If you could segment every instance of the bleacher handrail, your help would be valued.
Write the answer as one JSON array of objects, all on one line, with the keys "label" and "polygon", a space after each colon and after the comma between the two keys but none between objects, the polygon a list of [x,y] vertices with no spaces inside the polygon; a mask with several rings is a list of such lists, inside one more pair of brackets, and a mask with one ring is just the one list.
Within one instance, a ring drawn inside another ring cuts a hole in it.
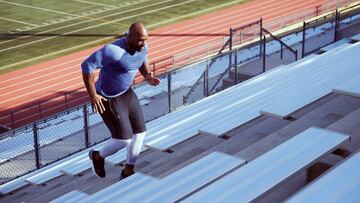
[{"label": "bleacher handrail", "polygon": [[[16,120],[13,115],[17,113],[17,111],[7,111],[6,113],[2,113],[2,115],[0,115],[0,119],[5,120],[11,120],[5,124],[3,123],[1,124],[13,129],[20,126],[18,126]],[[315,14],[320,15],[322,12],[319,12],[320,7],[324,7],[323,12],[329,12],[328,11],[333,9],[334,6],[335,5],[338,8],[343,5],[347,5],[353,2],[353,0],[343,1],[336,0],[334,5],[333,6],[333,2],[330,3],[328,2],[321,6],[316,8],[317,10]],[[287,16],[286,19],[284,18],[277,22],[274,23],[276,24],[280,24],[282,29],[283,28],[285,24],[289,24],[287,23],[283,23],[288,21],[287,19],[291,18],[298,19],[300,15],[301,16],[307,16],[308,11],[306,11],[300,14],[297,13],[293,15]],[[159,66],[156,64],[162,63],[170,58],[174,57],[172,56],[169,57],[157,60],[151,63],[153,73],[159,71],[155,68]],[[64,102],[63,106],[65,106],[65,109],[69,108],[69,104],[76,100],[70,100],[66,97],[70,95],[65,94],[52,99],[63,98],[64,98]],[[32,104],[31,108],[38,108],[38,114],[36,115],[41,115],[42,107],[41,109],[42,102],[37,103],[39,104],[33,105]],[[77,98],[76,101],[82,100],[80,101],[87,99],[87,95],[85,95],[80,98]],[[186,52],[191,52],[191,50],[187,50]],[[76,105],[79,104],[77,101]],[[236,30],[239,28],[234,28]],[[242,26],[241,27],[239,27],[240,30]],[[293,21],[290,22],[294,23]],[[225,44],[224,47],[226,47]],[[51,108],[54,109],[56,108]]]}]

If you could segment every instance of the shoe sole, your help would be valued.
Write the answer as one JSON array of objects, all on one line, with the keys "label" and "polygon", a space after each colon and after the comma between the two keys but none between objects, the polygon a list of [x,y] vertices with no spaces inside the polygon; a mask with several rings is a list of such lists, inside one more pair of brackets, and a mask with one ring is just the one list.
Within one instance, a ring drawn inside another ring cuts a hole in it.
[{"label": "shoe sole", "polygon": [[93,174],[99,178],[104,178],[106,177],[102,177],[98,175],[95,171],[93,160],[93,157],[92,157],[94,150],[90,150],[89,153],[89,159],[90,159],[92,163],[91,162],[92,170]]}]

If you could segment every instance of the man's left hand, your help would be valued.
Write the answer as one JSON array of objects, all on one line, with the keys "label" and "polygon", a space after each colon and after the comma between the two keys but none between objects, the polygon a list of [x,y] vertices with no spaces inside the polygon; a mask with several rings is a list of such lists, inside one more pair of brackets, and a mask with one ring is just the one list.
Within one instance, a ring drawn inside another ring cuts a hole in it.
[{"label": "man's left hand", "polygon": [[156,86],[160,84],[160,79],[156,77],[155,77],[151,74],[150,74],[146,76],[145,79],[147,82],[149,84],[153,86]]}]

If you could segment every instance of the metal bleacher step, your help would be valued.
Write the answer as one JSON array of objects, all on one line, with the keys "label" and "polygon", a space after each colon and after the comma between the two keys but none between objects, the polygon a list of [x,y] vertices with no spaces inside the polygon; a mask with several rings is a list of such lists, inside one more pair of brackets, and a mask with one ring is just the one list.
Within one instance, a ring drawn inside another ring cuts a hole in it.
[{"label": "metal bleacher step", "polygon": [[[318,58],[323,60],[316,60],[311,63],[308,63],[308,67],[312,67],[314,69],[298,70],[302,72],[301,83],[297,74],[292,74],[287,79],[288,85],[281,87],[282,86],[273,87],[276,93],[270,94],[263,97],[263,99],[277,98],[272,100],[276,103],[282,105],[269,105],[261,109],[262,114],[281,118],[285,118],[290,114],[295,111],[332,92],[332,89],[338,85],[343,83],[348,80],[352,79],[355,75],[360,74],[360,69],[354,68],[358,65],[349,60],[342,60],[346,58],[353,56],[352,51],[356,50],[360,51],[360,44],[356,46],[351,44],[347,44],[333,49],[325,54],[319,56]],[[282,91],[276,91],[277,88],[282,88]],[[339,70],[339,66],[346,68]],[[324,77],[327,73],[329,77]]]},{"label": "metal bleacher step", "polygon": [[118,182],[111,185],[89,196],[78,201],[83,203],[88,202],[90,203],[95,202],[99,203],[102,202],[117,202],[121,201],[121,199],[127,196],[133,192],[135,190],[145,187],[150,186],[158,182],[159,182],[159,180],[150,176],[140,173],[135,173],[135,174]]},{"label": "metal bleacher step", "polygon": [[291,139],[283,143],[257,158],[242,167],[235,170],[204,188],[184,199],[183,202],[248,202],[256,199],[260,197],[277,185],[308,166],[328,153],[334,150],[350,139],[347,135],[317,128],[309,128]]},{"label": "metal bleacher step", "polygon": [[[89,150],[93,149],[97,149],[101,148],[102,144],[102,143],[99,144],[94,146],[79,153],[73,155],[59,162],[57,162],[51,167],[47,170],[45,170],[32,176],[31,176],[25,180],[28,183],[35,185],[40,185],[60,176],[64,174],[61,170],[64,168],[70,167],[74,167],[82,164],[83,160],[87,159],[87,155]],[[77,163],[82,163],[80,164]]]},{"label": "metal bleacher step", "polygon": [[322,202],[360,202],[360,151],[359,151],[348,158],[314,181],[286,201],[288,203],[296,203],[305,202],[309,203]]},{"label": "metal bleacher step", "polygon": [[351,37],[349,38],[354,42],[359,42],[360,40],[360,33]]},{"label": "metal bleacher step", "polygon": [[[354,151],[360,148],[360,134],[356,132],[360,132],[360,107],[356,110],[355,110],[336,122],[331,125],[327,127],[327,129],[335,131],[345,133],[353,135],[352,136],[351,142],[346,144],[344,148],[351,151]],[[358,99],[360,105],[360,98],[359,100]]]},{"label": "metal bleacher step", "polygon": [[360,75],[356,77],[355,77],[352,79],[335,87],[333,90],[335,93],[349,95],[349,96],[360,97]]},{"label": "metal bleacher step", "polygon": [[343,39],[342,39],[331,44],[324,47],[320,49],[320,52],[324,53],[325,52],[330,51],[330,50],[335,48],[341,46],[350,42],[350,39],[345,38]]},{"label": "metal bleacher step", "polygon": [[[290,121],[277,119],[270,117],[262,116],[265,120],[256,123],[256,125],[249,128],[245,130],[239,132],[238,129],[241,129],[242,125],[226,134],[230,136],[230,138],[208,150],[221,151],[230,154],[235,154],[260,140],[264,138],[270,134],[282,128],[290,123]],[[252,121],[248,123],[250,124],[257,121]]]},{"label": "metal bleacher step", "polygon": [[79,200],[84,198],[90,195],[87,195],[89,194],[76,190],[74,190],[61,196],[49,202],[50,203],[62,203],[66,202],[67,203],[75,203],[79,201]]},{"label": "metal bleacher step", "polygon": [[[350,79],[360,71],[356,68],[357,64],[348,60],[343,60],[360,51],[360,45],[354,44],[349,44],[338,47],[324,54],[305,60],[293,66],[289,65],[284,68],[276,68],[262,75],[257,76],[237,85],[202,100],[186,107],[176,112],[167,115],[148,124],[148,142],[146,142],[146,147],[154,149],[163,150],[171,146],[197,134],[199,130],[216,135],[220,135],[259,116],[260,112],[263,114],[280,118],[285,118],[291,113],[332,92],[333,87]],[[230,122],[219,122],[225,120]],[[174,123],[177,125],[172,125],[168,123]],[[229,95],[234,95],[231,97],[226,97]],[[336,67],[345,67],[341,69]]]},{"label": "metal bleacher step", "polygon": [[160,159],[154,160],[148,165],[140,169],[140,171],[157,177],[163,177],[170,172],[180,164],[186,162],[196,156],[197,156],[207,150],[207,149],[217,145],[225,140],[216,138],[212,136],[206,135],[198,135],[188,140],[178,144],[172,147],[174,153],[168,153],[167,156],[164,156]]},{"label": "metal bleacher step", "polygon": [[245,160],[218,152],[213,152],[207,156],[175,172],[156,182],[154,182],[143,187],[139,187],[130,191],[125,195],[113,195],[110,197],[101,198],[100,202],[113,202],[117,201],[128,202],[172,202],[191,192],[220,177],[225,173],[235,168],[245,164]]},{"label": "metal bleacher step", "polygon": [[[82,154],[80,159],[75,163],[77,164],[68,165],[62,168],[61,169],[60,171],[65,174],[72,176],[74,176],[78,175],[83,172],[91,168],[92,164],[90,159],[88,158],[88,154]],[[126,160],[126,148],[122,149],[113,155],[110,156],[105,159],[106,163],[114,166],[119,163],[125,160]]]},{"label": "metal bleacher step", "polygon": [[319,100],[307,107],[302,109],[295,114],[297,120],[291,122],[278,130],[273,132],[262,139],[248,146],[236,154],[247,159],[248,161],[252,160],[283,142],[291,138],[305,130],[310,127],[315,126],[325,128],[337,122],[346,116],[351,112],[359,108],[360,104],[356,100],[355,98],[339,95],[330,95],[325,98]]}]

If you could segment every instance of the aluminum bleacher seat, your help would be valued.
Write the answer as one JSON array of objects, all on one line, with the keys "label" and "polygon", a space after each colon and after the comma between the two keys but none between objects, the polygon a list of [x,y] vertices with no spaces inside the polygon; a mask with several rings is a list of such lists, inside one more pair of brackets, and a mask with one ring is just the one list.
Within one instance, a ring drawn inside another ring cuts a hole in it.
[{"label": "aluminum bleacher seat", "polygon": [[[57,162],[44,167],[40,169],[20,177],[11,181],[0,186],[0,194],[4,195],[9,193],[22,187],[30,183],[30,184],[39,185],[55,178],[63,174],[60,170],[61,168],[66,166],[69,165],[76,165],[73,163],[75,163],[81,159],[81,154],[87,154],[88,150],[91,150],[89,149],[84,151],[83,151],[61,160]],[[93,147],[93,148],[102,146],[100,144]]]},{"label": "aluminum bleacher seat", "polygon": [[336,93],[343,94],[351,96],[360,97],[360,75],[356,77],[342,84],[341,84],[333,89],[334,92]]},{"label": "aluminum bleacher seat", "polygon": [[309,203],[322,202],[360,202],[360,152],[353,155],[314,181],[307,186],[302,190],[297,193],[292,197],[285,202],[289,203],[300,203],[305,202]]},{"label": "aluminum bleacher seat", "polygon": [[[240,85],[229,88],[209,97],[187,106],[182,109],[147,123],[148,132],[145,141],[146,147],[160,150],[164,150],[173,145],[189,138],[195,135],[199,132],[206,132],[207,128],[201,129],[208,124],[215,127],[214,123],[221,121],[220,117],[229,114],[236,125],[232,124],[224,130],[213,132],[214,135],[219,135],[227,131],[236,126],[255,118],[260,115],[259,111],[256,106],[251,104],[251,100],[248,98],[257,97],[257,98],[261,95],[255,92],[259,89],[265,90],[267,86],[277,81],[277,75],[282,75],[287,66],[283,66],[271,70],[262,75],[257,76],[244,82]],[[240,105],[234,107],[238,109],[233,112],[234,108],[227,108],[232,105],[233,106],[239,102],[242,106],[248,106],[245,108],[240,108]],[[234,113],[236,113],[242,116],[235,116]],[[312,54],[311,58],[317,56]],[[221,122],[225,124],[229,124],[231,123]],[[240,121],[235,119],[242,119]]]},{"label": "aluminum bleacher seat", "polygon": [[79,154],[75,154],[71,156],[61,160],[53,164],[44,167],[40,169],[20,177],[11,181],[0,186],[0,194],[5,195],[14,191],[30,183],[32,184],[39,185],[47,181],[57,177],[64,174],[60,172],[61,167],[66,166],[66,165],[76,163],[77,159],[78,161]]},{"label": "aluminum bleacher seat", "polygon": [[351,37],[349,38],[354,42],[359,42],[360,40],[360,33]]},{"label": "aluminum bleacher seat", "polygon": [[326,52],[332,49],[340,46],[344,44],[346,44],[350,42],[350,40],[346,38],[342,39],[331,44],[324,47],[319,50],[322,52]]},{"label": "aluminum bleacher seat", "polygon": [[78,167],[82,161],[83,160],[87,159],[88,154],[89,150],[94,149],[99,149],[103,144],[101,143],[97,145],[73,155],[60,161],[53,164],[52,163],[52,167],[50,167],[46,170],[44,170],[31,176],[25,180],[28,183],[35,185],[40,185],[48,181],[60,176],[64,174],[61,170],[65,167]]},{"label": "aluminum bleacher seat", "polygon": [[269,93],[261,98],[264,100],[272,100],[270,101],[277,105],[268,105],[260,110],[262,114],[279,118],[285,118],[293,112],[309,104],[326,95],[331,93],[333,88],[351,79],[360,74],[360,69],[356,67],[360,65],[359,61],[350,60],[355,56],[353,55],[360,52],[360,44],[345,44],[333,49],[322,55],[320,55],[318,59],[308,64],[300,64],[294,67],[294,71],[279,83],[275,84],[271,87],[273,91],[267,92]]},{"label": "aluminum bleacher seat", "polygon": [[75,190],[74,190],[61,196],[49,202],[50,203],[76,203],[80,200],[90,195],[81,191]]},{"label": "aluminum bleacher seat", "polygon": [[138,188],[145,187],[150,185],[150,186],[158,182],[159,180],[155,178],[139,173],[135,173],[135,174],[125,179],[111,185],[87,197],[80,200],[79,202],[85,203],[86,202],[91,203],[96,202],[98,203],[102,202],[106,203],[111,202],[117,202],[121,201],[121,198],[123,198]]},{"label": "aluminum bleacher seat", "polygon": [[[140,184],[136,187],[129,188],[129,184],[118,182],[116,186],[112,185],[99,192],[92,195],[84,200],[83,202],[155,202],[173,202],[177,199],[195,190],[213,180],[220,177],[225,173],[235,168],[245,164],[245,160],[229,155],[218,152],[214,152],[175,172],[160,180],[153,180],[146,184]],[[135,179],[144,181],[146,176],[142,176]],[[119,186],[123,183],[123,187]],[[125,188],[127,192],[124,192]]]},{"label": "aluminum bleacher seat", "polygon": [[349,136],[335,132],[330,131],[317,128],[309,128],[296,136],[274,148],[245,165],[237,169],[206,187],[186,198],[183,202],[247,202],[255,200],[263,195],[268,191],[285,180],[308,166],[334,150],[344,143],[350,140]]},{"label": "aluminum bleacher seat", "polygon": [[160,118],[148,123],[148,134],[145,142],[146,147],[161,150],[165,150],[173,145],[189,138],[195,135],[199,132],[207,132],[215,136],[220,135],[230,130],[255,118],[262,114],[273,116],[279,118],[285,118],[291,113],[332,92],[334,87],[360,74],[360,69],[358,68],[360,61],[348,60],[353,58],[355,54],[360,53],[360,44],[345,44],[331,50],[326,53],[292,65],[283,66],[253,78],[238,85],[234,86],[186,107],[178,111]]}]

